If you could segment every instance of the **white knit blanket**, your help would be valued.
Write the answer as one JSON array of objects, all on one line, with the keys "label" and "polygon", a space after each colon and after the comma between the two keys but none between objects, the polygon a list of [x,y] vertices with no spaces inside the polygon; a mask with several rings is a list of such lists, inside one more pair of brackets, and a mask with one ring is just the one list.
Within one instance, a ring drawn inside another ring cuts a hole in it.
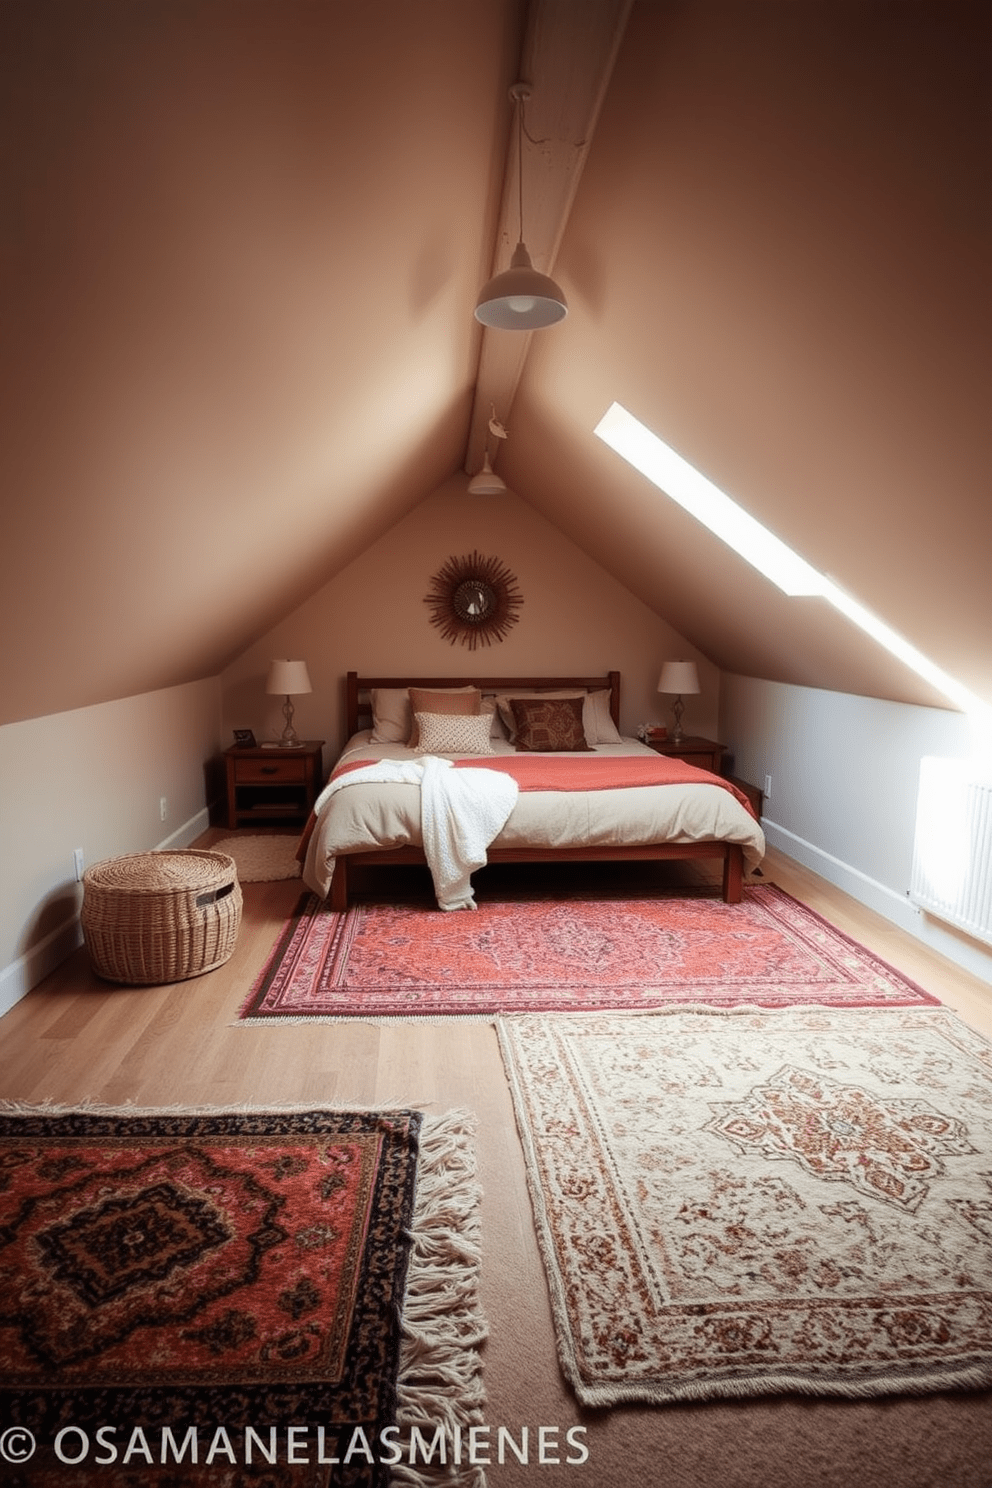
[{"label": "white knit blanket", "polygon": [[332,777],[318,797],[314,810],[318,813],[333,793],[348,786],[371,782],[417,783],[421,793],[421,828],[424,853],[432,875],[438,905],[442,910],[476,909],[471,879],[472,872],[486,863],[489,846],[504,826],[518,797],[518,784],[507,774],[482,768],[455,768],[449,759],[431,756],[409,761],[384,760]]}]

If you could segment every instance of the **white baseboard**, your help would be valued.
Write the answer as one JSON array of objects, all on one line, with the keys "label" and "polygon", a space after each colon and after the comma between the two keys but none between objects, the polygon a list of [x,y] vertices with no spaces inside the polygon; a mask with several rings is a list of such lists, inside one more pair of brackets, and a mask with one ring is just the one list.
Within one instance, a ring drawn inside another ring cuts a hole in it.
[{"label": "white baseboard", "polygon": [[815,872],[931,948],[992,986],[992,954],[977,941],[942,924],[910,901],[908,894],[902,895],[767,818],[762,816],[761,823],[768,843]]},{"label": "white baseboard", "polygon": [[0,972],[0,1016],[5,1013],[82,944],[82,934],[78,914],[64,921],[27,952]]},{"label": "white baseboard", "polygon": [[205,806],[169,836],[157,844],[154,850],[177,849],[187,847],[209,828],[209,810]]},{"label": "white baseboard", "polygon": [[[64,921],[21,956],[0,971],[0,1017],[8,1011],[35,986],[53,971],[84,942],[78,913]],[[187,847],[208,829],[209,823],[209,811],[205,807],[155,847],[155,851]]]}]

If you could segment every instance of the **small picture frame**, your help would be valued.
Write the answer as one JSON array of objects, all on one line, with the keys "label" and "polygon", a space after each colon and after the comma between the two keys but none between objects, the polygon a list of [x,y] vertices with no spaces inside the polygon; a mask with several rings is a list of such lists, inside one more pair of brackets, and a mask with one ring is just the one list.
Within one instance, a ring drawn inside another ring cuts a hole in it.
[{"label": "small picture frame", "polygon": [[250,729],[234,729],[234,734],[235,746],[241,748],[252,748],[257,747],[254,732]]}]

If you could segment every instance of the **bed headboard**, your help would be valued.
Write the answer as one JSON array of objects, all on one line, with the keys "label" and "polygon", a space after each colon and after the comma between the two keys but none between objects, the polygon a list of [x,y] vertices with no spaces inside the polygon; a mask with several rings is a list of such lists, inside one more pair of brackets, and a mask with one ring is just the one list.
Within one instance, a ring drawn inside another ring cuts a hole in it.
[{"label": "bed headboard", "polygon": [[484,692],[500,692],[580,689],[592,692],[607,689],[610,693],[610,711],[614,722],[619,728],[620,692],[620,671],[611,671],[603,676],[508,677],[460,676],[450,677],[364,677],[355,672],[346,673],[346,739],[361,729],[371,727],[371,704],[369,695],[372,689],[381,688],[399,689],[412,686],[427,688],[446,688],[472,685]]}]

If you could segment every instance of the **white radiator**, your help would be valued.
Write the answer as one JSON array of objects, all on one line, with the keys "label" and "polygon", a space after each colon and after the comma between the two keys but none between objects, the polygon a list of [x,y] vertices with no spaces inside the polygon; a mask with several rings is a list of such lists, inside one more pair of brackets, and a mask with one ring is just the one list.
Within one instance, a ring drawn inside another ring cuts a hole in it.
[{"label": "white radiator", "polygon": [[982,941],[992,944],[992,770],[986,762],[925,757],[921,763],[910,899],[922,908]]}]

